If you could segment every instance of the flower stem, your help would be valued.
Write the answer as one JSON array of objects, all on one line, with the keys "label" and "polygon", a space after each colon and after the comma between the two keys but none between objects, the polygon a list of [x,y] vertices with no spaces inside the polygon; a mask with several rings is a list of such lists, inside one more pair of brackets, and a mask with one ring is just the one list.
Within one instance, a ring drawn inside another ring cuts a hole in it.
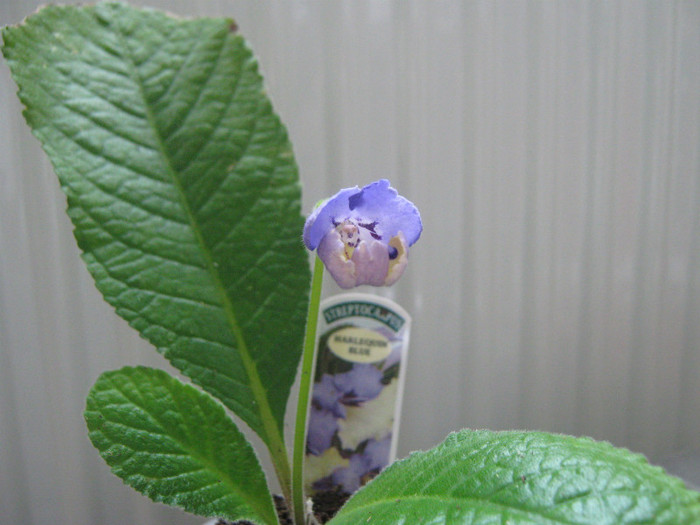
[{"label": "flower stem", "polygon": [[320,258],[316,257],[313,274],[303,351],[301,374],[294,435],[292,474],[292,484],[294,517],[296,525],[305,525],[305,512],[303,482],[303,466],[305,453],[306,429],[315,353],[317,325],[318,319],[324,267]]}]

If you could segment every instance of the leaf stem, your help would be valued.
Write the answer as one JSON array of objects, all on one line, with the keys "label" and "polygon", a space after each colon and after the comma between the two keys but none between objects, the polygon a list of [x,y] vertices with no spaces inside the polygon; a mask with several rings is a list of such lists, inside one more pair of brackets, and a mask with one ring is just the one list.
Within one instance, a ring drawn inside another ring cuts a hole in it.
[{"label": "leaf stem", "polygon": [[304,343],[302,361],[301,375],[295,424],[292,471],[292,484],[294,517],[296,525],[305,525],[305,512],[303,482],[303,466],[306,446],[306,428],[310,396],[315,353],[317,325],[323,277],[324,265],[320,258],[316,257],[314,267]]}]

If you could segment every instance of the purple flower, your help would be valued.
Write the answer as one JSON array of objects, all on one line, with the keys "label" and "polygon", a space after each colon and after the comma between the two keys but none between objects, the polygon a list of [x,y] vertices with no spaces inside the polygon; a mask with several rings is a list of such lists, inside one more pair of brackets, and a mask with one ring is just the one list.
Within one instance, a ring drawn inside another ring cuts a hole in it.
[{"label": "purple flower", "polygon": [[388,286],[396,282],[403,272],[407,262],[408,247],[417,241],[422,231],[422,225],[419,213],[416,207],[390,187],[388,180],[382,179],[360,189],[356,187],[344,189],[318,206],[307,219],[304,229],[304,242],[309,250],[318,249],[318,254],[339,286],[346,289],[365,284],[376,286]]}]

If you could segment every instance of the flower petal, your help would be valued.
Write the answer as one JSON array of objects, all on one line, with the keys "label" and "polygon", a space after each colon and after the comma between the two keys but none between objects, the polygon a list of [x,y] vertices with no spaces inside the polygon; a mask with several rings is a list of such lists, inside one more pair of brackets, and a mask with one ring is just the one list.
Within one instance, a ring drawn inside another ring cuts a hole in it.
[{"label": "flower petal", "polygon": [[383,286],[389,269],[389,259],[388,246],[380,241],[371,241],[361,242],[354,252],[351,259],[354,264],[355,286],[366,284],[374,286]]},{"label": "flower petal", "polygon": [[380,223],[381,234],[385,241],[394,236],[400,231],[404,233],[408,246],[413,245],[418,239],[422,231],[422,223],[418,210],[410,201],[399,195],[395,189],[391,187],[388,179],[381,179],[367,185],[361,189],[357,186],[341,190],[332,197],[317,206],[307,219],[304,228],[304,242],[308,249],[313,250],[317,248],[322,238],[334,227],[333,220],[341,221],[347,218],[354,218],[367,222],[376,221]]},{"label": "flower petal", "polygon": [[334,227],[332,221],[336,217],[340,217],[344,218],[350,214],[349,200],[351,196],[360,193],[360,188],[356,186],[353,188],[348,188],[341,190],[332,197],[327,200],[316,207],[306,220],[304,228],[304,243],[309,250],[315,250],[325,235]]},{"label": "flower petal", "polygon": [[392,238],[389,242],[389,247],[396,250],[394,257],[390,259],[389,265],[385,280],[383,284],[387,286],[394,284],[402,275],[408,261],[407,253],[408,249],[405,238],[402,232],[400,230],[397,235]]},{"label": "flower petal", "polygon": [[339,233],[334,229],[323,237],[318,247],[318,255],[325,265],[329,272],[341,288],[347,289],[355,287],[357,283],[355,271],[355,263],[351,260],[347,259],[345,255],[345,246],[341,240]]},{"label": "flower petal", "polygon": [[403,197],[392,187],[387,179],[382,179],[364,187],[358,194],[354,194],[348,199],[356,203],[353,211],[356,215],[376,221],[380,224],[380,232],[386,243],[400,231],[404,233],[408,246],[413,245],[418,239],[422,231],[422,223],[418,210],[410,201]]}]

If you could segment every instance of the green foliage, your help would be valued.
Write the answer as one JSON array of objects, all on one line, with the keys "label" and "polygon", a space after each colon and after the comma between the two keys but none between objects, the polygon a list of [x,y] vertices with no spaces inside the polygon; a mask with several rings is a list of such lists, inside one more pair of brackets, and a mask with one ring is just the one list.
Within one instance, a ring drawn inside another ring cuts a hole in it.
[{"label": "green foliage", "polygon": [[456,524],[469,525],[498,523],[544,525],[553,524],[621,525],[634,523],[679,525],[700,523],[700,494],[685,488],[681,481],[666,475],[660,468],[650,466],[642,456],[594,440],[535,432],[497,432],[464,430],[449,436],[446,441],[430,451],[415,453],[391,466],[352,497],[330,524],[337,525],[364,523],[399,524]]},{"label": "green foliage", "polygon": [[254,520],[258,523],[269,524],[277,523],[276,513],[266,486],[265,477],[252,448],[221,406],[209,396],[159,370],[139,367],[104,373],[94,385],[88,397],[85,415],[91,440],[114,473],[135,489],[154,499],[204,516]]},{"label": "green foliage", "polygon": [[18,86],[27,121],[49,156],[68,199],[68,209],[83,256],[105,299],[176,367],[234,411],[270,445],[278,441],[287,401],[300,358],[310,276],[308,259],[300,239],[303,224],[297,170],[287,136],[264,91],[256,61],[231,19],[174,19],[156,11],[133,9],[123,4],[105,3],[87,7],[67,6],[43,8],[20,25],[3,29],[3,50]]}]

